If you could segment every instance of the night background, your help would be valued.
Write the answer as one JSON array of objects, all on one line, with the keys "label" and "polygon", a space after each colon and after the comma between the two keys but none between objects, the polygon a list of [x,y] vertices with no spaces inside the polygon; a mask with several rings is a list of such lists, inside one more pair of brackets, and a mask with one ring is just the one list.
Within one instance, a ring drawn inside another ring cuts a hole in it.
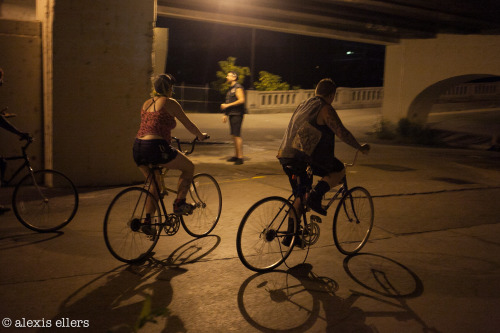
[{"label": "night background", "polygon": [[[265,71],[281,76],[283,81],[289,83],[291,87],[298,86],[304,89],[312,89],[321,78],[330,77],[341,87],[368,87],[383,86],[385,46],[375,45],[275,32],[257,29],[255,39],[256,48],[255,55],[254,81],[258,81],[259,71]],[[204,85],[216,80],[216,71],[220,69],[218,62],[231,56],[237,58],[235,65],[251,67],[251,51],[252,29],[219,24],[168,18],[158,18],[157,26],[169,28],[169,39],[166,72],[174,74],[178,82],[190,85]],[[244,82],[245,89],[251,87],[250,76]]]}]

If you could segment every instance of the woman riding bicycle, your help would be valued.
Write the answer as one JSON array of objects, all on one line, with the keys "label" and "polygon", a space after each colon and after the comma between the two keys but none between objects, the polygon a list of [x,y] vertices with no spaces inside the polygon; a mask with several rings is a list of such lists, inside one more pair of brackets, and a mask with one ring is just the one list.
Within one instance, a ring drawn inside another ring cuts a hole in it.
[{"label": "woman riding bicycle", "polygon": [[[141,111],[141,124],[134,143],[133,150],[134,160],[146,178],[148,178],[150,170],[148,165],[153,164],[169,169],[181,170],[178,185],[178,193],[174,204],[174,213],[180,215],[189,215],[193,210],[194,206],[186,202],[186,196],[194,175],[194,164],[181,152],[171,146],[171,132],[175,127],[177,118],[187,130],[196,136],[201,142],[207,138],[207,134],[201,132],[195,124],[189,119],[180,105],[172,96],[175,79],[171,74],[162,74],[157,77],[154,83],[154,96],[144,102]],[[152,215],[155,209],[153,203],[147,206],[147,212]],[[156,199],[157,191],[152,184],[149,190]]]}]

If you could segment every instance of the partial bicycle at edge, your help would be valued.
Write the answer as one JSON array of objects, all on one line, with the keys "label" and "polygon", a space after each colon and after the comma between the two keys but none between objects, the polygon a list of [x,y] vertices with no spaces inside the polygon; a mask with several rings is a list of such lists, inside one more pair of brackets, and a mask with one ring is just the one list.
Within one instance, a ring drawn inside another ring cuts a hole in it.
[{"label": "partial bicycle at edge", "polygon": [[[48,169],[34,170],[31,164],[27,151],[28,147],[33,143],[34,139],[30,134],[23,138],[26,142],[21,148],[21,154],[12,156],[0,156],[0,186],[9,186],[25,169],[27,173],[15,186],[12,197],[12,203],[13,211],[18,220],[26,227],[37,232],[51,232],[56,231],[62,228],[72,221],[76,214],[79,204],[79,197],[77,189],[74,184],[66,175],[59,171]],[[24,162],[11,174],[6,177],[6,172],[8,161],[22,160]]]}]

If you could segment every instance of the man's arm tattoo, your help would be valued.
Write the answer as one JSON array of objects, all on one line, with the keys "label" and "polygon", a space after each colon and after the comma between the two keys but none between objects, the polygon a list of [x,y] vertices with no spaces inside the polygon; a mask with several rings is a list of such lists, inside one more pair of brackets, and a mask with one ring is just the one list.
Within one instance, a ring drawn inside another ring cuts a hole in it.
[{"label": "man's arm tattoo", "polygon": [[343,141],[349,145],[357,149],[361,147],[350,131],[345,128],[337,114],[334,110],[329,110],[326,117],[325,122],[330,129]]}]

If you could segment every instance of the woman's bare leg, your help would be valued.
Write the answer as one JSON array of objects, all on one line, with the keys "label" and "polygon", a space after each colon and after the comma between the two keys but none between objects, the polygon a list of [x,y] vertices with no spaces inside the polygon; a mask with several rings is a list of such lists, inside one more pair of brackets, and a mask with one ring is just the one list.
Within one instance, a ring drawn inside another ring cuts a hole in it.
[{"label": "woman's bare leg", "polygon": [[178,187],[177,199],[185,199],[188,191],[193,179],[194,173],[194,164],[183,154],[179,152],[175,159],[167,163],[162,165],[164,167],[168,169],[173,169],[180,170],[181,174],[179,178]]}]

